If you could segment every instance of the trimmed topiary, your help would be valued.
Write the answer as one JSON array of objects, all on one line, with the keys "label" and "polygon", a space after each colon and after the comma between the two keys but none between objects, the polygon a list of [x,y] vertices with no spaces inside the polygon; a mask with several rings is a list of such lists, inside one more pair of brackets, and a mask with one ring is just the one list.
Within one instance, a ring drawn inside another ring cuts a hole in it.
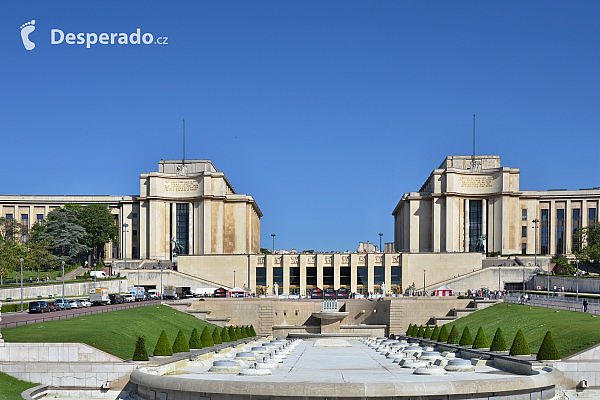
[{"label": "trimmed topiary", "polygon": [[462,333],[459,343],[460,346],[471,346],[473,343],[473,339],[470,333],[468,326],[465,326]]},{"label": "trimmed topiary", "polygon": [[541,344],[538,352],[536,358],[538,360],[557,360],[561,358],[557,348],[554,341],[553,337],[550,331],[547,331]]},{"label": "trimmed topiary", "polygon": [[446,327],[446,325],[442,325],[441,329],[440,327],[440,332],[438,338],[438,342],[447,342],[449,335],[449,333]]},{"label": "trimmed topiary", "polygon": [[440,328],[436,325],[433,330],[430,338],[432,339],[430,340],[438,341],[440,333]]},{"label": "trimmed topiary", "polygon": [[188,344],[190,349],[201,349],[202,347],[202,343],[197,328],[193,328]]},{"label": "trimmed topiary", "polygon": [[472,348],[476,349],[489,348],[490,346],[484,332],[482,327],[479,327],[475,338],[472,345]]},{"label": "trimmed topiary", "polygon": [[418,330],[418,326],[415,324],[414,324],[411,332],[411,336],[413,337],[417,337]]},{"label": "trimmed topiary", "polygon": [[246,336],[243,336],[241,328],[238,326],[237,325],[235,329],[236,333],[236,336],[237,340],[240,340],[244,338]]},{"label": "trimmed topiary", "polygon": [[410,323],[406,331],[406,335],[409,336],[411,336],[412,331],[412,327],[413,327],[412,323]]},{"label": "trimmed topiary", "polygon": [[153,352],[153,356],[173,356],[173,351],[169,340],[167,334],[165,330],[163,330],[160,335]]},{"label": "trimmed topiary", "polygon": [[428,339],[430,339],[432,334],[432,331],[428,324],[426,327],[423,334],[423,338]]},{"label": "trimmed topiary", "polygon": [[507,350],[507,346],[504,337],[503,333],[500,327],[498,327],[495,333],[494,337],[490,346],[490,351],[496,351],[498,352]]},{"label": "trimmed topiary", "polygon": [[460,334],[459,334],[458,330],[455,325],[453,325],[447,340],[448,345],[449,344],[458,344],[460,338],[459,337]]},{"label": "trimmed topiary", "polygon": [[223,342],[221,335],[221,330],[219,327],[215,327],[212,334],[213,341],[215,345],[220,344],[224,343]]},{"label": "trimmed topiary", "polygon": [[215,344],[211,333],[208,327],[206,326],[205,326],[202,332],[201,337],[201,341],[202,347],[211,347]]},{"label": "trimmed topiary", "polygon": [[417,331],[417,333],[416,337],[421,338],[422,338],[424,333],[424,329],[422,325],[420,325]]},{"label": "trimmed topiary", "polygon": [[521,329],[519,329],[516,334],[509,352],[510,356],[523,355],[530,355],[531,353],[526,339]]},{"label": "trimmed topiary", "polygon": [[230,325],[228,329],[228,334],[231,342],[237,340],[237,336],[236,334],[235,327],[232,325]]},{"label": "trimmed topiary", "polygon": [[172,349],[174,353],[189,352],[190,350],[188,342],[182,330],[180,329],[177,335],[173,344]]},{"label": "trimmed topiary", "polygon": [[229,335],[228,330],[226,327],[223,327],[220,334],[222,342],[224,343],[231,342],[232,340]]},{"label": "trimmed topiary", "polygon": [[251,323],[249,330],[250,328],[250,333],[252,337],[257,336],[256,332],[252,324]]},{"label": "trimmed topiary", "polygon": [[138,335],[135,347],[134,354],[132,358],[133,361],[147,361],[150,359],[149,358],[145,343],[145,337],[142,335]]},{"label": "trimmed topiary", "polygon": [[248,338],[250,336],[248,331],[247,326],[242,326],[241,329],[242,334],[243,338]]}]

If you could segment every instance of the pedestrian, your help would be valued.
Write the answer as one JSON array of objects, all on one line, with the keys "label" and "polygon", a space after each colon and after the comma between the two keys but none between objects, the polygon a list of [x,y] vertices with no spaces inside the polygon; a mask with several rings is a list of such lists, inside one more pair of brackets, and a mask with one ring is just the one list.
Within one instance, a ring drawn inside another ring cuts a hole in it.
[{"label": "pedestrian", "polygon": [[586,312],[588,311],[588,304],[587,299],[584,299],[583,302],[583,311]]}]

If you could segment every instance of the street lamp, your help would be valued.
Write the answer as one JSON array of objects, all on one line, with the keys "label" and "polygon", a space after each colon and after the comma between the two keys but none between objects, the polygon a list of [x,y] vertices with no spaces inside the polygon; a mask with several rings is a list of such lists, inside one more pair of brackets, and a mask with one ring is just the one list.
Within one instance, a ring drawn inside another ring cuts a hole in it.
[{"label": "street lamp", "polygon": [[578,266],[579,264],[579,260],[576,260],[576,267],[577,265],[576,274],[576,301],[578,304],[578,293],[579,295],[578,280],[579,270]]},{"label": "street lamp", "polygon": [[163,298],[163,271],[162,262],[160,259],[158,262],[158,265],[160,269],[160,300],[164,299]]},{"label": "street lamp", "polygon": [[273,243],[272,246],[272,254],[276,253],[274,251],[274,239],[276,235],[273,233],[271,234],[273,242],[271,243]]},{"label": "street lamp", "polygon": [[63,300],[65,297],[65,273],[64,271],[65,263],[66,262],[62,261],[62,296]]},{"label": "street lamp", "polygon": [[236,270],[233,270],[233,286],[235,289],[236,285]]},{"label": "street lamp", "polygon": [[24,259],[22,258],[20,258],[21,272],[21,314],[23,311],[23,263]]},{"label": "street lamp", "polygon": [[94,289],[96,289],[97,280],[96,263],[93,264],[93,265],[95,273],[94,274]]},{"label": "street lamp", "polygon": [[425,296],[426,294],[426,271],[424,268],[423,273],[423,277],[424,287],[423,292]]},{"label": "street lamp", "polygon": [[379,248],[380,252],[383,252],[382,245],[382,239],[383,233],[379,233],[380,240],[380,244]]}]

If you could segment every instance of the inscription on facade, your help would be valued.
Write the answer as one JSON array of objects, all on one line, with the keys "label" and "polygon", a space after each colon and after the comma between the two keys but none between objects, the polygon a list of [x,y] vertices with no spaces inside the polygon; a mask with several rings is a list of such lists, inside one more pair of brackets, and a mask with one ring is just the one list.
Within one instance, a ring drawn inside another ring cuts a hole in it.
[{"label": "inscription on facade", "polygon": [[491,188],[493,183],[493,178],[490,176],[461,176],[460,179],[461,186],[464,188]]},{"label": "inscription on facade", "polygon": [[198,181],[194,180],[178,180],[176,181],[168,181],[164,183],[165,190],[169,192],[185,192],[194,191],[198,190],[199,186]]}]

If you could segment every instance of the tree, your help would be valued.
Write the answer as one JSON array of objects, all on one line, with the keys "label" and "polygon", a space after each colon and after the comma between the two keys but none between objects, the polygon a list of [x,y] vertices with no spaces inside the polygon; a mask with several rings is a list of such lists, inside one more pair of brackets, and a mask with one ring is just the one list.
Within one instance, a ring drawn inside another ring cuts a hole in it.
[{"label": "tree", "polygon": [[206,326],[205,326],[202,332],[201,337],[201,341],[202,347],[211,347],[215,344],[211,333],[208,327]]},{"label": "tree", "polygon": [[432,331],[428,324],[426,327],[423,334],[423,338],[428,339],[430,339],[432,334]]},{"label": "tree", "polygon": [[163,330],[160,335],[156,345],[153,352],[153,356],[173,356],[173,351],[168,338],[167,334],[165,330]]},{"label": "tree", "polygon": [[424,333],[424,329],[422,325],[420,325],[417,331],[416,337],[421,338],[422,338]]},{"label": "tree", "polygon": [[473,339],[470,333],[468,326],[465,326],[460,339],[459,341],[459,345],[464,346],[469,346],[473,344]]},{"label": "tree", "polygon": [[453,325],[449,335],[448,338],[447,343],[452,344],[458,344],[459,340],[459,334],[458,330],[455,325]]},{"label": "tree", "polygon": [[509,352],[510,356],[519,355],[530,355],[531,353],[526,339],[521,329],[519,329],[516,334]]},{"label": "tree", "polygon": [[495,333],[494,337],[490,346],[490,351],[505,351],[507,350],[507,346],[504,337],[503,333],[500,327],[498,327]]},{"label": "tree", "polygon": [[200,335],[197,328],[193,328],[188,344],[190,349],[200,349],[202,348],[202,344],[201,340]]},{"label": "tree", "polygon": [[215,345],[218,344],[222,344],[223,342],[222,338],[221,337],[221,329],[220,331],[219,327],[215,327],[212,334],[213,341]]},{"label": "tree", "polygon": [[475,338],[473,342],[472,348],[477,349],[488,348],[490,347],[487,339],[485,335],[484,331],[482,327],[479,327]]},{"label": "tree", "polygon": [[116,242],[119,229],[115,224],[115,218],[106,204],[101,204],[96,203],[83,207],[79,212],[79,218],[81,226],[85,229],[86,233],[84,242],[93,252],[95,260],[99,261],[103,255],[104,246],[108,243],[112,241]]},{"label": "tree", "polygon": [[172,349],[174,353],[187,352],[191,351],[187,340],[182,330],[180,328],[173,344]]},{"label": "tree", "polygon": [[145,337],[140,335],[137,338],[136,344],[133,357],[132,358],[133,361],[147,361],[150,359],[149,358],[145,343]]},{"label": "tree", "polygon": [[447,342],[449,335],[449,333],[446,327],[446,325],[442,325],[438,338],[438,342]]},{"label": "tree", "polygon": [[11,241],[7,242],[0,241],[0,284],[4,284],[4,278],[6,278],[13,272],[20,268],[20,259],[25,257],[26,253],[26,248],[20,243]]},{"label": "tree", "polygon": [[574,235],[577,243],[581,244],[581,247],[575,249],[575,253],[580,260],[584,262],[600,262],[600,224],[597,223],[590,226],[577,229]]},{"label": "tree", "polygon": [[237,334],[234,326],[232,325],[230,325],[228,329],[228,334],[231,342],[237,340]]},{"label": "tree", "polygon": [[251,335],[252,337],[257,336],[257,334],[252,324],[251,324],[249,328],[250,330]]},{"label": "tree", "polygon": [[232,341],[227,328],[225,327],[224,326],[221,330],[220,336],[221,336],[222,343],[227,343]]},{"label": "tree", "polygon": [[412,323],[409,323],[409,325],[406,331],[406,335],[409,336],[411,336],[412,331],[412,327],[413,327]]},{"label": "tree", "polygon": [[433,331],[431,335],[431,339],[435,341],[438,341],[440,333],[440,328],[436,325],[433,330]]},{"label": "tree", "polygon": [[547,331],[541,345],[536,357],[537,360],[557,360],[561,358],[555,343],[552,335],[550,331]]},{"label": "tree", "polygon": [[21,242],[23,238],[22,235],[23,231],[23,227],[15,218],[0,217],[0,237],[3,243],[12,242]]},{"label": "tree", "polygon": [[40,233],[40,239],[51,238],[53,253],[59,257],[75,257],[88,251],[88,247],[83,243],[86,233],[85,229],[78,224],[78,215],[76,211],[65,208],[58,208],[48,213],[45,225],[46,229]]}]

